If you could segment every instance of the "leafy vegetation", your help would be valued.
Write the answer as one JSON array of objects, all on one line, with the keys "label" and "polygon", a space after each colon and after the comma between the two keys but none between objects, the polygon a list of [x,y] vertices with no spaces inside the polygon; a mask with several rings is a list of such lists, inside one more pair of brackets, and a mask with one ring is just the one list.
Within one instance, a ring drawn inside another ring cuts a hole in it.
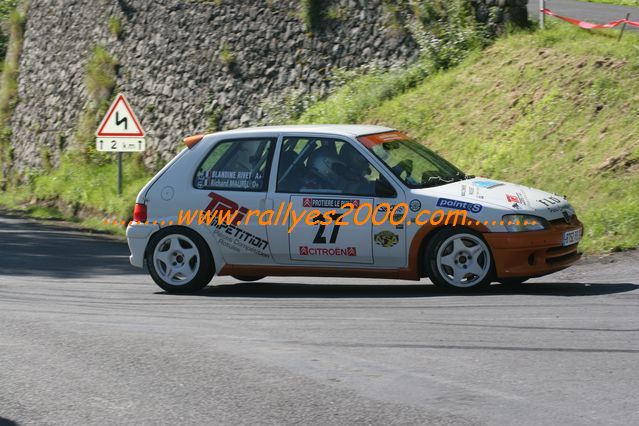
[{"label": "leafy vegetation", "polygon": [[636,77],[639,70],[637,51],[639,36],[629,33],[618,43],[614,32],[587,32],[552,21],[547,31],[524,31],[509,35],[483,51],[475,51],[457,67],[445,72],[440,71],[390,98],[371,96],[378,85],[394,86],[391,82],[402,79],[405,71],[362,77],[351,82],[324,101],[312,106],[301,118],[302,122],[327,123],[374,123],[402,129],[437,151],[467,172],[520,183],[567,195],[587,228],[583,248],[590,252],[632,248],[639,244],[639,81]]},{"label": "leafy vegetation", "polygon": [[303,23],[307,32],[311,32],[319,27],[320,22],[321,24],[323,9],[323,0],[301,0],[300,4],[301,8],[300,12]]},{"label": "leafy vegetation", "polygon": [[7,50],[7,44],[9,40],[10,36],[9,32],[6,25],[9,18],[16,7],[17,0],[0,0],[0,57],[4,58],[6,54]]},{"label": "leafy vegetation", "polygon": [[116,84],[118,63],[102,45],[97,45],[93,50],[90,58],[86,66],[86,72],[85,83],[89,99],[80,115],[75,134],[75,143],[72,150],[65,153],[65,156],[74,156],[79,152],[83,154],[85,160],[90,160],[97,163],[108,161],[108,157],[104,154],[97,152],[95,148],[95,130],[101,118],[106,112]]},{"label": "leafy vegetation", "polygon": [[[362,113],[384,101],[400,94],[413,87],[434,72],[452,67],[458,64],[472,51],[484,48],[491,42],[490,24],[486,25],[476,22],[470,0],[422,0],[416,2],[402,1],[395,3],[386,2],[386,6],[396,21],[394,25],[401,25],[412,34],[418,43],[421,54],[420,59],[417,63],[406,68],[398,68],[389,72],[373,68],[368,70],[364,68],[364,75],[353,74],[359,78],[344,78],[346,85],[335,93],[328,101],[312,105],[300,119],[309,123],[319,119],[335,122],[343,121],[354,122],[363,119]],[[290,114],[293,119],[301,114]],[[281,114],[275,117],[286,116]]]},{"label": "leafy vegetation", "polygon": [[219,57],[221,63],[227,67],[232,67],[236,62],[236,57],[235,55],[226,42],[222,42],[220,46]]},{"label": "leafy vegetation", "polygon": [[120,36],[122,31],[122,25],[121,21],[119,17],[114,15],[109,17],[107,24],[109,31],[111,34],[115,39],[119,39]]},{"label": "leafy vegetation", "polygon": [[[20,8],[14,8],[9,15],[9,44],[6,53],[2,74],[0,80],[0,161],[2,165],[0,177],[0,190],[4,190],[7,186],[11,178],[11,167],[13,159],[13,153],[11,143],[11,131],[10,122],[11,114],[17,101],[17,80],[19,64],[19,60],[22,49],[24,26],[27,6],[25,2]],[[6,13],[9,7],[10,2],[1,2],[0,13]]]},{"label": "leafy vegetation", "polygon": [[405,24],[407,28],[413,35],[419,45],[423,56],[437,69],[445,69],[458,64],[466,55],[471,50],[482,48],[489,44],[492,34],[492,23],[482,24],[476,20],[472,5],[469,0],[422,0],[417,2],[407,1],[399,1],[400,7],[409,8],[403,13],[408,17]]}]

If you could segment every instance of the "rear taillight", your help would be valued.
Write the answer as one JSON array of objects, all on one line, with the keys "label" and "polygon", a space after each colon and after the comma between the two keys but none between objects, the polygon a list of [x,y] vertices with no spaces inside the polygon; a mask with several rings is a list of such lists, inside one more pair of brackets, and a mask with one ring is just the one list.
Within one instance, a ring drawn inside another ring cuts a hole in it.
[{"label": "rear taillight", "polygon": [[133,219],[135,222],[146,222],[147,220],[147,206],[144,204],[136,203],[135,206],[134,210]]}]

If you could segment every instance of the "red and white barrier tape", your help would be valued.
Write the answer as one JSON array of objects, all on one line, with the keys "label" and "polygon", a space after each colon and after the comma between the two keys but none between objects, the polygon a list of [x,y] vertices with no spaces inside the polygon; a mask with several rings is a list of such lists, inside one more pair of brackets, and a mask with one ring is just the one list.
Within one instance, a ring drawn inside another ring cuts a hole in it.
[{"label": "red and white barrier tape", "polygon": [[621,24],[625,23],[632,26],[639,27],[639,22],[622,19],[618,20],[605,24],[595,24],[588,22],[583,21],[576,19],[558,15],[548,9],[540,9],[544,14],[555,17],[573,24],[585,29],[598,29],[613,28]]}]

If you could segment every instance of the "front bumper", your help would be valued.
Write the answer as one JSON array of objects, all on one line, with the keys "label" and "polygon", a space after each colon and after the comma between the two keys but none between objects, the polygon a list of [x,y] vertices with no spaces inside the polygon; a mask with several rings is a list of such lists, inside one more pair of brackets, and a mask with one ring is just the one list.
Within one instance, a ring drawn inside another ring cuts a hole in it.
[{"label": "front bumper", "polygon": [[136,267],[143,268],[146,248],[151,235],[160,229],[160,225],[144,224],[132,224],[128,226],[126,231],[127,241],[131,254],[129,258],[131,264]]},{"label": "front bumper", "polygon": [[498,278],[528,278],[546,275],[563,269],[575,263],[582,256],[577,251],[578,243],[563,247],[563,236],[565,232],[582,228],[583,224],[574,216],[569,223],[558,221],[553,221],[549,230],[515,233],[485,233],[484,237],[491,248],[495,263],[495,271]]}]

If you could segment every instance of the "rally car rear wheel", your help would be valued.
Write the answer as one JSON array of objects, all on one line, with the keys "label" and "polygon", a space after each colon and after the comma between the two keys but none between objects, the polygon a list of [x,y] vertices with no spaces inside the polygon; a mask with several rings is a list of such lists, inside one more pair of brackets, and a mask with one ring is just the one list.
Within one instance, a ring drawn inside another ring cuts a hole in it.
[{"label": "rally car rear wheel", "polygon": [[164,229],[155,234],[150,241],[146,256],[147,265],[152,279],[165,291],[173,293],[186,293],[195,292],[208,285],[214,274],[213,262],[211,254],[204,240],[195,232],[189,229],[173,227]]},{"label": "rally car rear wheel", "polygon": [[429,277],[434,284],[444,288],[458,290],[467,290],[480,288],[489,285],[493,277],[493,263],[490,251],[488,246],[479,234],[469,230],[446,229],[437,233],[428,244],[426,251],[426,258]]}]

